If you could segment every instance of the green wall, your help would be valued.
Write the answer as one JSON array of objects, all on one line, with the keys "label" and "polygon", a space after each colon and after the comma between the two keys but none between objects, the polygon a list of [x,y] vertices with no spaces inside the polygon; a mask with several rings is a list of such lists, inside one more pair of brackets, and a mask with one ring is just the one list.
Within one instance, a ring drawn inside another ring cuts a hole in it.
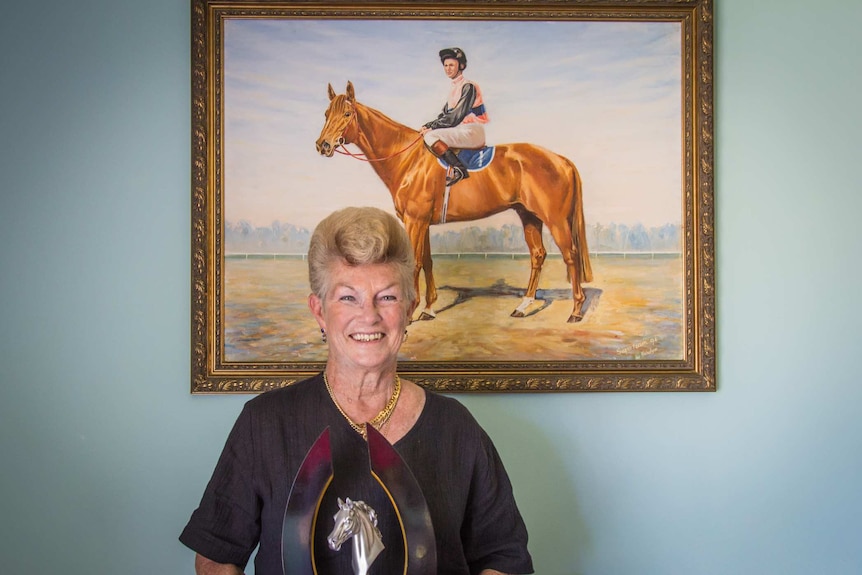
[{"label": "green wall", "polygon": [[[530,534],[539,575],[797,574],[862,572],[862,390],[856,368],[861,353],[860,252],[862,92],[862,1],[718,0],[716,10],[716,208],[719,391],[714,394],[557,394],[461,396],[494,438],[508,466]],[[175,539],[196,504],[233,419],[248,396],[190,397],[189,388],[190,152],[189,6],[187,0],[45,0],[7,5],[0,20],[0,567],[5,574],[192,574],[193,556]]]}]

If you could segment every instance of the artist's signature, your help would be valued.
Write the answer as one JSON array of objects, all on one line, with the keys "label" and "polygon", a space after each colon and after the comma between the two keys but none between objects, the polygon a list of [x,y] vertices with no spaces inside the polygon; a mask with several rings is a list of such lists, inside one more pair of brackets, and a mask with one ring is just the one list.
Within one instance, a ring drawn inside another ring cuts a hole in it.
[{"label": "artist's signature", "polygon": [[616,354],[620,356],[631,356],[635,359],[640,359],[654,355],[659,351],[660,338],[657,336],[643,338],[640,340],[616,350]]}]

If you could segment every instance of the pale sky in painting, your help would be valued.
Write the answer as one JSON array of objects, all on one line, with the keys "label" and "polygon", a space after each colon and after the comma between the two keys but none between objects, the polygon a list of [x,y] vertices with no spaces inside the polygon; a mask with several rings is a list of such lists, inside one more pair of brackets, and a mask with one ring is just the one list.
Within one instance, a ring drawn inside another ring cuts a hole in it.
[{"label": "pale sky in painting", "polygon": [[[443,47],[459,46],[468,54],[466,76],[481,85],[491,121],[486,128],[487,143],[531,142],[568,157],[578,166],[584,183],[584,210],[587,223],[660,225],[681,222],[682,126],[681,49],[680,24],[665,22],[580,22],[285,20],[235,19],[225,23],[225,217],[230,222],[245,220],[262,227],[277,220],[310,228],[336,207],[350,205],[374,205],[394,212],[389,193],[367,163],[337,154],[332,158],[319,157],[315,149],[328,103],[327,83],[340,94],[352,80],[358,100],[403,124],[417,128],[440,113],[449,86],[436,53]],[[481,221],[477,225],[496,225],[519,220],[512,213]]]}]

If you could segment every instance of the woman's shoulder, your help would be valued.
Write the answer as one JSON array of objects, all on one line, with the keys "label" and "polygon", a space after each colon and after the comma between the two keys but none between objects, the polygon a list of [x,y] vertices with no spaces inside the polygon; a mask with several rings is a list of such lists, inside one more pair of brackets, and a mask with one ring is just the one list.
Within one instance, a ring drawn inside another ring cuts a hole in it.
[{"label": "woman's shoulder", "polygon": [[466,406],[456,399],[452,397],[443,395],[431,390],[425,389],[426,399],[425,414],[434,426],[444,425],[448,426],[469,427],[478,427],[478,423]]},{"label": "woman's shoulder", "polygon": [[309,403],[323,397],[324,383],[321,375],[317,374],[309,378],[275,389],[264,392],[246,402],[245,410],[253,412],[265,412],[275,410],[283,413],[298,409],[310,409]]}]

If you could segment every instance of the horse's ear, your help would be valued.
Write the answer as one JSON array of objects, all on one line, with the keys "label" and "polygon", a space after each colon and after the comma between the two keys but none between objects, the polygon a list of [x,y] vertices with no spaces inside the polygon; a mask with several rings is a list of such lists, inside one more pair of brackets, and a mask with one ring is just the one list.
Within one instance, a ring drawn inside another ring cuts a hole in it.
[{"label": "horse's ear", "polygon": [[346,94],[349,101],[354,102],[355,102],[355,94],[354,87],[351,81],[348,81],[346,89]]},{"label": "horse's ear", "polygon": [[333,100],[336,96],[335,92],[332,87],[330,82],[328,85],[328,95],[330,100]]}]

